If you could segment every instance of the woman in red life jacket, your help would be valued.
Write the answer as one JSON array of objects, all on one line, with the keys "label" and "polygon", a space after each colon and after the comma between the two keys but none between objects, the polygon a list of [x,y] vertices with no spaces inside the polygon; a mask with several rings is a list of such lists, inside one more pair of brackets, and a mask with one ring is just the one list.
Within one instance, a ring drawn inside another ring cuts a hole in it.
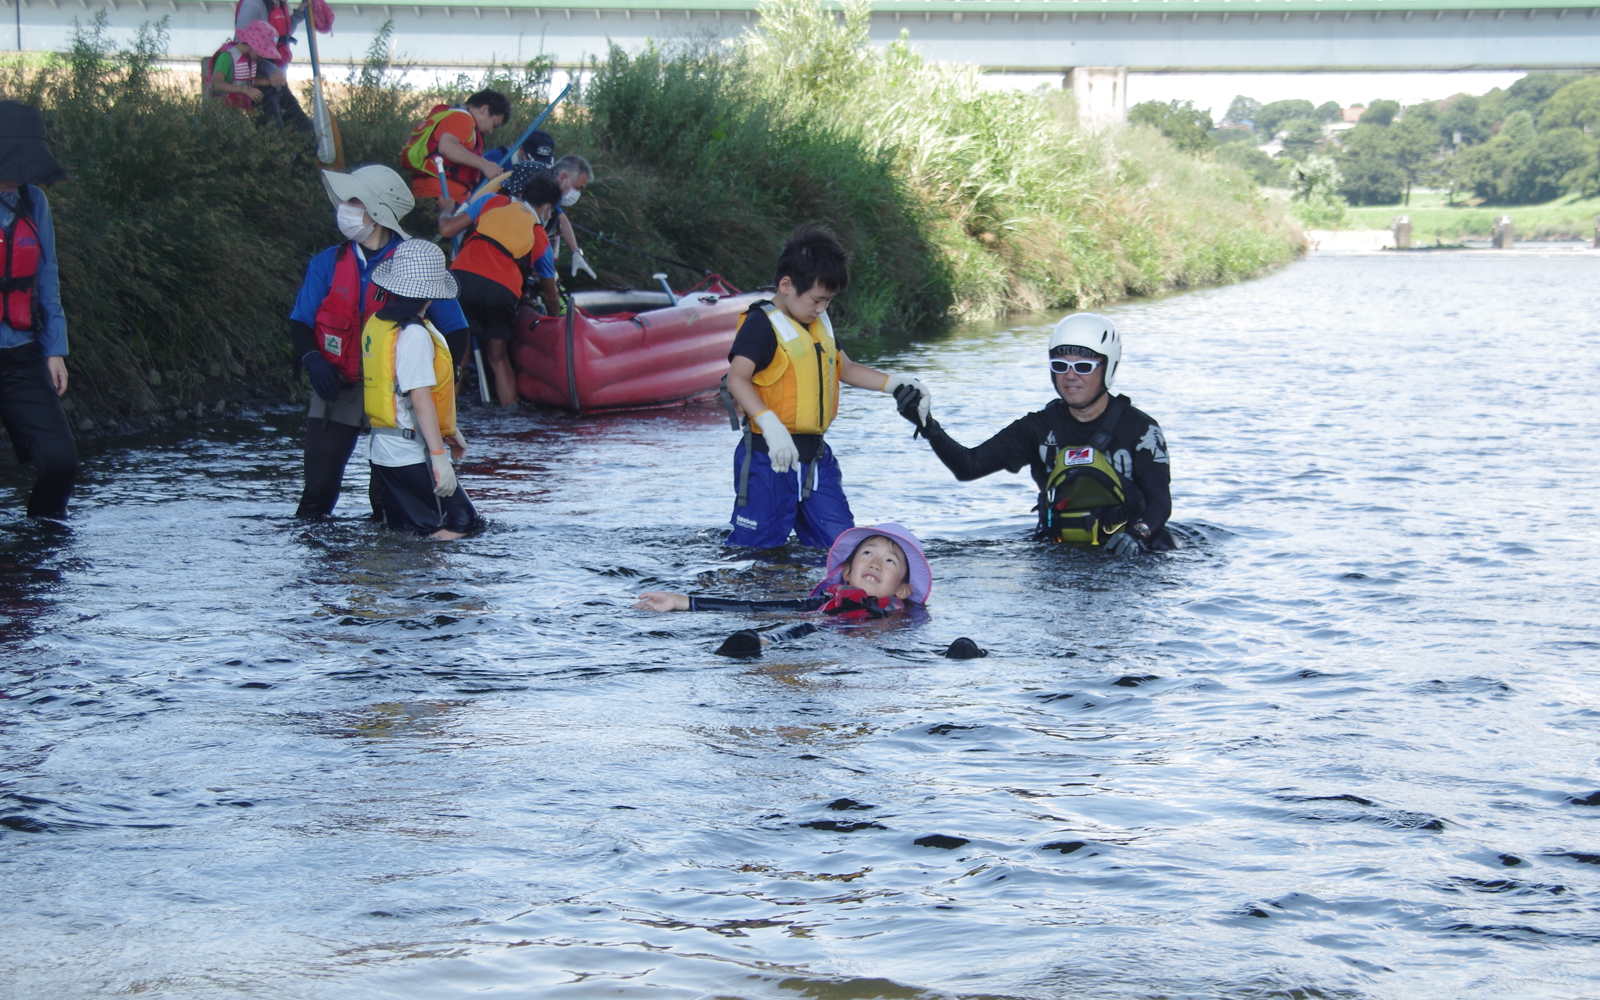
[{"label": "woman in red life jacket", "polygon": [[[334,207],[335,222],[346,240],[312,258],[289,318],[290,336],[299,365],[306,369],[314,390],[310,403],[304,443],[305,487],[296,516],[313,518],[329,516],[338,500],[343,473],[362,429],[366,426],[361,377],[361,330],[381,304],[382,292],[371,280],[372,271],[407,238],[399,221],[413,206],[412,198],[399,174],[387,166],[370,165],[348,174],[323,171],[324,187]],[[467,325],[454,299],[435,302],[430,313],[437,328],[446,336],[464,337]],[[372,502],[375,515],[382,499],[374,496]]]},{"label": "woman in red life jacket", "polygon": [[39,474],[26,506],[29,517],[64,518],[76,478],[78,459],[74,439],[59,398],[68,388],[66,322],[61,303],[53,223],[45,193],[37,186],[65,179],[67,174],[48,149],[44,119],[38,110],[15,101],[0,101],[0,237],[5,244],[0,253],[0,416],[20,461],[33,463]]},{"label": "woman in red life jacket", "polygon": [[870,527],[853,527],[841,533],[830,548],[826,575],[806,599],[758,600],[694,596],[658,591],[642,593],[634,609],[657,611],[811,611],[862,618],[880,617],[926,603],[932,586],[931,569],[918,539],[906,528],[893,522]]}]

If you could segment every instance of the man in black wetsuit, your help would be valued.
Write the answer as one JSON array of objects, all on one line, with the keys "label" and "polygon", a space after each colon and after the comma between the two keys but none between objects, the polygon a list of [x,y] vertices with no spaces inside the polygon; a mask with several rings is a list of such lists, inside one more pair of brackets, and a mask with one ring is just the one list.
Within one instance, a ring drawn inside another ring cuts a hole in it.
[{"label": "man in black wetsuit", "polygon": [[[1060,398],[1017,420],[979,446],[968,449],[950,437],[932,416],[919,421],[915,388],[904,386],[896,394],[900,413],[918,427],[942,462],[962,481],[974,480],[1004,469],[1015,472],[1028,465],[1040,492],[1040,537],[1101,547],[1112,556],[1177,547],[1166,525],[1171,513],[1169,456],[1160,426],[1123,396],[1108,394],[1121,359],[1120,337],[1109,318],[1081,312],[1063,319],[1052,332],[1049,349],[1052,384]],[[1069,494],[1085,495],[1090,490],[1067,485],[1067,474],[1088,475],[1121,494],[1121,501],[1092,509],[1072,508]],[[1061,530],[1062,510],[1081,518],[1072,530]]]}]

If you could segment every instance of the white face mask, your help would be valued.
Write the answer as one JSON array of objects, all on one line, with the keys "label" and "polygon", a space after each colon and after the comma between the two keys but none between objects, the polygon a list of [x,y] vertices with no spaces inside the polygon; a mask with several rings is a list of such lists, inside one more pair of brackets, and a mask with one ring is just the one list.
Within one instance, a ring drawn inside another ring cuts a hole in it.
[{"label": "white face mask", "polygon": [[581,191],[575,188],[568,191],[562,196],[560,204],[565,208],[573,206],[578,202],[581,195]]},{"label": "white face mask", "polygon": [[346,238],[358,242],[362,242],[372,235],[376,228],[374,223],[370,222],[364,209],[344,202],[336,207],[336,222],[339,229]]}]

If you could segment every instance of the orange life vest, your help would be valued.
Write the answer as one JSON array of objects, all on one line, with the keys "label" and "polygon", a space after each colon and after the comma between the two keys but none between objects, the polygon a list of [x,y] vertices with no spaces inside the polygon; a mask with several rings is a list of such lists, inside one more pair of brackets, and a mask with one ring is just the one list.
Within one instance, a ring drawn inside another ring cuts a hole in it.
[{"label": "orange life vest", "polygon": [[[441,104],[435,106],[423,120],[416,125],[401,153],[402,162],[412,170],[425,175],[439,176],[433,159],[438,152],[439,138],[437,126],[452,113],[472,114],[464,108]],[[448,180],[472,193],[483,177],[478,169],[445,159],[445,175]],[[483,139],[474,120],[471,132],[471,140],[466,149],[475,155],[481,156],[484,148]]]},{"label": "orange life vest", "polygon": [[[369,280],[363,296],[359,262],[350,242],[346,242],[337,251],[330,287],[315,316],[314,337],[317,349],[339,373],[343,382],[350,384],[361,379],[361,333],[366,323],[376,312],[386,297],[384,292],[376,283]],[[380,259],[388,253],[380,250],[372,259]],[[391,245],[396,248],[400,241],[393,241]]]},{"label": "orange life vest", "polygon": [[763,402],[793,434],[823,434],[837,414],[840,389],[839,374],[839,354],[831,323],[825,312],[807,326],[802,326],[769,301],[757,305],[767,316],[774,330],[777,346],[772,362],[751,379]]},{"label": "orange life vest", "polygon": [[0,239],[4,243],[3,268],[0,272],[0,294],[3,298],[3,321],[15,331],[27,331],[34,329],[35,282],[42,260],[42,251],[38,229],[32,218],[32,203],[25,185],[20,190],[19,201],[12,222],[0,231]]}]

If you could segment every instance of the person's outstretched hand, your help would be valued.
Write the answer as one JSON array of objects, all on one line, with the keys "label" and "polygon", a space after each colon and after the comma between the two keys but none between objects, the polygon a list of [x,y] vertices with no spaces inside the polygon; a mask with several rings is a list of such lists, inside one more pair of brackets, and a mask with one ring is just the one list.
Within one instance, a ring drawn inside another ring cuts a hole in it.
[{"label": "person's outstretched hand", "polygon": [[671,592],[653,591],[640,594],[638,602],[632,607],[636,610],[650,610],[658,612],[685,611],[690,609],[688,596]]},{"label": "person's outstretched hand", "polygon": [[893,391],[899,413],[916,427],[918,434],[926,430],[930,412],[931,403],[925,392],[916,385],[907,383],[900,386]]},{"label": "person's outstretched hand", "polygon": [[931,392],[919,379],[901,374],[892,374],[886,380],[884,391],[893,395],[899,405],[901,398],[901,390],[907,388],[914,389],[918,395],[918,418],[912,422],[918,424],[919,429],[926,423],[931,407]]},{"label": "person's outstretched hand", "polygon": [[339,373],[319,351],[309,351],[302,357],[301,362],[307,373],[313,387],[319,397],[328,402],[335,402],[340,395],[341,383]]}]

